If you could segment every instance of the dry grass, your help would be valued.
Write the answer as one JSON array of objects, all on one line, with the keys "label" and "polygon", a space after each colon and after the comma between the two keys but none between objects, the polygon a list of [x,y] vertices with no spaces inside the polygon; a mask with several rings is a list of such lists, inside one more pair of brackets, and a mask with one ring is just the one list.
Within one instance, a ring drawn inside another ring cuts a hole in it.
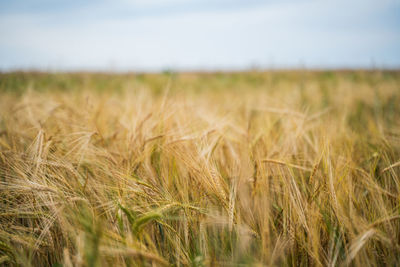
[{"label": "dry grass", "polygon": [[0,264],[31,266],[156,266],[168,265],[219,266],[245,265],[324,266],[351,265],[357,266],[400,265],[400,72],[278,72],[274,73],[122,75],[13,73],[0,75]]}]

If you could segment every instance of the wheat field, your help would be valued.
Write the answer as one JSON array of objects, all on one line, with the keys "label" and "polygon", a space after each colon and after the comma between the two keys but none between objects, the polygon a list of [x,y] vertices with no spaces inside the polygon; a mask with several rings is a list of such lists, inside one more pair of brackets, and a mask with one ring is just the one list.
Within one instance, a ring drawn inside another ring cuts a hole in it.
[{"label": "wheat field", "polygon": [[157,74],[49,73],[0,73],[0,265],[13,266],[399,266],[400,259],[400,71],[303,71],[256,71],[232,73],[161,73]]}]

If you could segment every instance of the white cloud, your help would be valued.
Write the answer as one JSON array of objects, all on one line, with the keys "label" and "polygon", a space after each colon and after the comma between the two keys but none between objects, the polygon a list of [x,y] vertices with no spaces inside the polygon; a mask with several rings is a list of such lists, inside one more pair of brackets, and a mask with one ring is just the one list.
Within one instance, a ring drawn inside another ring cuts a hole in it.
[{"label": "white cloud", "polygon": [[[399,30],[368,26],[369,19],[386,8],[373,1],[368,1],[368,6],[360,2],[350,5],[344,1],[327,2],[313,1],[304,2],[286,2],[281,4],[261,5],[250,8],[227,10],[213,10],[205,12],[189,13],[131,18],[127,16],[92,19],[77,18],[70,21],[57,21],[53,14],[47,17],[31,15],[19,16],[3,16],[0,20],[0,35],[8,37],[0,39],[0,55],[4,58],[3,67],[51,67],[64,69],[73,68],[105,68],[112,66],[122,69],[162,69],[168,67],[194,68],[199,67],[247,67],[254,63],[265,65],[273,63],[277,66],[295,66],[302,62],[308,65],[343,66],[369,66],[373,58],[376,62],[388,65],[400,64],[400,57],[392,51],[400,44]],[[161,1],[152,0],[156,6]],[[170,3],[181,0],[171,0]]]}]

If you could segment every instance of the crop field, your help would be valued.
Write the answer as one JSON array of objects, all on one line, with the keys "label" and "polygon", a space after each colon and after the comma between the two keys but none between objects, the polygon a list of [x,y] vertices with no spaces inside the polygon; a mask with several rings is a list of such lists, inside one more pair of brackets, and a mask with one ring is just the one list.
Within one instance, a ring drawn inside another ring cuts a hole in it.
[{"label": "crop field", "polygon": [[26,72],[0,73],[0,265],[13,266],[400,266],[400,71],[313,71],[301,70],[296,71],[257,71],[226,73],[179,73],[167,72],[155,74],[65,73],[46,73]]}]

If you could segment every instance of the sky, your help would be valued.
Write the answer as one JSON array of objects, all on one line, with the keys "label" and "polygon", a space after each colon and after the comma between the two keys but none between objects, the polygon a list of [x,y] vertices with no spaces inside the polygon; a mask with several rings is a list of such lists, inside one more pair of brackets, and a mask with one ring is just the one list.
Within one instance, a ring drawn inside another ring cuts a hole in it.
[{"label": "sky", "polygon": [[0,71],[22,69],[75,71],[80,70],[109,71],[214,70],[235,70],[256,68],[400,68],[400,0],[239,0],[101,0],[95,1],[57,0],[0,0]]}]

